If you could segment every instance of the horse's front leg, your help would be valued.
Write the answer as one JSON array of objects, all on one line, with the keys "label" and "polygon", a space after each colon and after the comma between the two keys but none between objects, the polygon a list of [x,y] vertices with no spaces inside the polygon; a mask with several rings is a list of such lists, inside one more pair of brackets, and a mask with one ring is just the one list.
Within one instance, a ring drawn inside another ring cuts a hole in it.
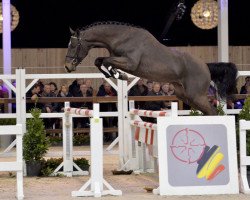
[{"label": "horse's front leg", "polygon": [[[116,68],[122,69],[123,70],[128,71],[125,67],[127,66],[128,60],[127,58],[121,57],[99,57],[95,60],[95,64],[98,68],[106,77],[107,78],[112,77],[118,79],[124,80],[128,80],[128,78],[127,74],[117,70]],[[126,62],[125,60],[126,58]]]},{"label": "horse's front leg", "polygon": [[103,65],[106,66],[111,73],[114,78],[124,80],[128,80],[128,77],[126,73],[121,72],[115,69],[120,69],[126,72],[130,73],[134,71],[136,69],[137,65],[132,62],[131,60],[126,57],[108,57],[104,59],[103,60]]},{"label": "horse's front leg", "polygon": [[95,64],[98,68],[105,76],[107,78],[113,77],[112,76],[112,74],[111,73],[106,66],[103,65],[103,60],[107,57],[98,57],[97,59],[96,57]]}]

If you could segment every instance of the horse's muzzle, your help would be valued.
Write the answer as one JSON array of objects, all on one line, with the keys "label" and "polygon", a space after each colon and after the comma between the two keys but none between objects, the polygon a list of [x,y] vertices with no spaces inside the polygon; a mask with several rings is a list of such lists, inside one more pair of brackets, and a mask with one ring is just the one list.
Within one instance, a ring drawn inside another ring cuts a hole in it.
[{"label": "horse's muzzle", "polygon": [[71,71],[72,70],[68,70],[70,69],[66,66],[64,67],[66,71],[66,72],[70,73]]},{"label": "horse's muzzle", "polygon": [[68,72],[69,73],[76,70],[76,67],[75,66],[71,66],[65,65],[64,67],[67,73]]}]

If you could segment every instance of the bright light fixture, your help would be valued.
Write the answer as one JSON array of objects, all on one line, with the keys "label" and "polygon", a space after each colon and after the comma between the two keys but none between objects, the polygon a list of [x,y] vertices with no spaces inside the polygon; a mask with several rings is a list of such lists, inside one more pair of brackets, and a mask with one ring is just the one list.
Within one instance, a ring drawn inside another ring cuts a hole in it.
[{"label": "bright light fixture", "polygon": [[[19,22],[19,13],[16,8],[12,5],[11,6],[11,30],[13,31],[17,26]],[[0,33],[4,32],[3,31],[3,20],[2,7],[2,3],[0,3]]]},{"label": "bright light fixture", "polygon": [[198,27],[202,29],[210,29],[215,28],[218,24],[218,5],[217,1],[211,0],[200,0],[196,3],[195,3],[191,10],[191,18],[194,24]]}]

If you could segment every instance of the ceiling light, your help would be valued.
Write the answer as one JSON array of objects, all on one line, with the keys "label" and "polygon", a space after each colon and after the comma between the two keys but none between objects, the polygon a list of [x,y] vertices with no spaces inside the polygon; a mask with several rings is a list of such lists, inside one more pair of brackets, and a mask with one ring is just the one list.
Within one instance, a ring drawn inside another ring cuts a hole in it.
[{"label": "ceiling light", "polygon": [[[11,6],[11,30],[13,31],[17,26],[19,22],[19,13],[16,8],[12,5]],[[2,7],[2,3],[0,3],[0,33],[4,32],[3,31],[3,20]]]},{"label": "ceiling light", "polygon": [[191,18],[194,24],[198,27],[202,29],[210,29],[215,28],[218,24],[218,4],[216,1],[212,0],[200,0],[192,7],[191,12]]}]

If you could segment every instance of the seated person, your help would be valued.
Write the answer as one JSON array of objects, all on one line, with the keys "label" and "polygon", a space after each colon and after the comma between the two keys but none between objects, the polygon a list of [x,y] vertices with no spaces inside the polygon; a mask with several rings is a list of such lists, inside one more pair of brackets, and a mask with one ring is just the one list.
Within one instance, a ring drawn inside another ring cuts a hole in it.
[{"label": "seated person", "polygon": [[245,79],[245,84],[241,87],[240,92],[240,94],[246,94],[247,92],[247,86],[250,85],[250,78],[248,75]]},{"label": "seated person", "polygon": [[215,87],[211,85],[210,85],[208,89],[207,95],[211,96],[209,98],[209,102],[215,107],[217,107],[217,101],[218,103],[217,96],[217,91]]},{"label": "seated person", "polygon": [[[113,90],[111,86],[108,82],[105,82],[104,85],[104,90],[102,89],[98,91],[97,96],[102,96],[106,97],[113,96],[117,96],[117,95],[116,91]],[[101,103],[100,106],[100,110],[101,112],[108,111],[117,111],[116,103]],[[106,120],[104,120],[104,126],[108,127],[113,126],[117,126],[117,120],[113,119],[115,117],[108,117],[112,119],[107,120],[105,117]]]},{"label": "seated person", "polygon": [[[159,111],[165,109],[165,106],[164,101],[147,101],[145,105],[145,109],[148,110]],[[160,91],[161,87],[160,83],[155,83],[154,82],[152,91],[149,92],[147,96],[162,96],[162,93]],[[156,118],[148,118],[147,121],[151,122],[156,123]]]},{"label": "seated person", "polygon": [[[139,79],[136,85],[135,85],[129,90],[128,95],[131,96],[147,96],[148,92],[148,89],[146,85],[144,85],[144,81],[143,79]],[[145,102],[143,101],[135,101],[135,108],[138,109],[144,109]]]},{"label": "seated person", "polygon": [[55,82],[51,82],[49,83],[50,85],[50,92],[54,95],[52,96],[57,96],[58,92],[57,86]]},{"label": "seated person", "polygon": [[77,96],[78,93],[80,89],[80,85],[84,83],[84,79],[76,79],[76,81],[75,79],[69,87],[69,91],[74,97]]},{"label": "seated person", "polygon": [[[44,103],[42,108],[42,112],[49,113],[57,112],[57,103],[53,103],[49,102],[48,103]],[[55,93],[51,93],[51,88],[50,84],[44,84],[44,90],[41,95],[41,97],[56,97],[56,94]],[[45,127],[49,129],[52,129],[54,124],[55,124],[56,120],[55,118],[45,118],[44,121]]]},{"label": "seated person", "polygon": [[[163,83],[161,87],[161,92],[163,96],[169,96],[174,95],[174,86],[172,84],[168,83]],[[165,107],[170,109],[171,107],[171,101],[164,101]]]},{"label": "seated person", "polygon": [[[148,101],[145,105],[145,109],[148,110],[158,111],[164,109],[165,107],[164,101]],[[162,93],[160,92],[161,86],[159,83],[155,83],[154,82],[152,91],[149,92],[147,96],[162,96]]]},{"label": "seated person", "polygon": [[[75,118],[74,121],[74,126],[80,128],[84,128],[89,127],[89,124],[90,122],[88,117],[83,117],[85,118]],[[76,97],[92,97],[92,93],[88,90],[88,88],[86,84],[81,84],[80,86],[80,90],[77,95]],[[86,109],[92,109],[93,107],[93,103],[91,102],[82,101],[73,104],[73,107],[77,108]]]},{"label": "seated person", "polygon": [[[68,86],[64,85],[63,84],[60,88],[59,93],[58,91],[57,97],[72,97],[72,95],[69,91]],[[58,104],[57,102],[57,109],[56,107],[57,112],[64,112],[64,104],[63,102],[59,102]]]},{"label": "seated person", "polygon": [[41,98],[40,91],[40,86],[37,84],[35,84],[26,94],[26,98],[29,99],[30,99],[34,102],[32,103],[26,103],[26,112],[30,112],[31,109],[36,107],[37,108],[42,109],[42,105],[41,103],[37,103],[37,100],[40,96]]},{"label": "seated person", "polygon": [[[97,96],[109,97],[110,96],[117,96],[117,92],[113,89],[112,89],[111,85],[107,82],[106,81],[103,85],[103,89],[101,86],[97,94]],[[106,127],[112,127],[117,126],[118,119],[116,118],[118,117],[104,117],[103,120],[103,126]],[[117,108],[116,103],[101,103],[100,106],[100,110],[101,112],[110,111],[117,111]],[[114,139],[109,133],[108,133],[104,135],[106,141]]]},{"label": "seated person", "polygon": [[148,92],[151,92],[153,88],[153,82],[151,81],[147,81],[147,84]]},{"label": "seated person", "polygon": [[95,92],[92,86],[92,82],[91,79],[87,79],[86,81],[85,79],[85,83],[87,87],[89,92],[90,92],[92,96],[96,94],[96,90]]}]

